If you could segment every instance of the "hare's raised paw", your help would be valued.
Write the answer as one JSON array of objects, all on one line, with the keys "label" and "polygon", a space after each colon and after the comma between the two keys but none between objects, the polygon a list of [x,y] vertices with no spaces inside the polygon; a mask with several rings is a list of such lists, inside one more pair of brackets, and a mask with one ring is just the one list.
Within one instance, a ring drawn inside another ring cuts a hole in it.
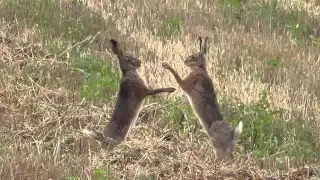
[{"label": "hare's raised paw", "polygon": [[170,93],[174,92],[176,89],[174,88],[167,88],[167,92]]},{"label": "hare's raised paw", "polygon": [[165,62],[162,62],[162,64],[163,68],[167,69],[171,69],[171,65],[170,67],[169,63]]}]

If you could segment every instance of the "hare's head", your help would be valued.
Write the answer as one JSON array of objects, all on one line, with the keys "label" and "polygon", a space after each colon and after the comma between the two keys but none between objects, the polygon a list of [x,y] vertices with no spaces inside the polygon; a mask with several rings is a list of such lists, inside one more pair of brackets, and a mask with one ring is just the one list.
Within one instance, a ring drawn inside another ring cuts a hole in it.
[{"label": "hare's head", "polygon": [[129,55],[125,55],[124,58],[124,65],[121,67],[125,67],[124,69],[128,70],[132,70],[137,69],[140,67],[141,67],[141,61],[139,59]]},{"label": "hare's head", "polygon": [[209,39],[206,35],[204,42],[202,42],[202,38],[200,36],[199,39],[199,43],[200,51],[197,53],[193,54],[190,56],[188,56],[184,62],[185,65],[192,68],[193,67],[198,67],[202,68],[205,67],[206,61],[206,55],[208,51],[208,39]]},{"label": "hare's head", "polygon": [[234,147],[242,131],[242,126],[243,126],[242,122],[239,123],[236,128],[234,128],[230,127],[228,123],[224,121],[218,121],[214,123],[213,123],[210,129],[210,134],[213,147],[217,162],[218,161],[226,161],[231,160],[233,159],[233,155]]},{"label": "hare's head", "polygon": [[112,50],[115,55],[117,55],[118,59],[119,59],[120,67],[122,71],[134,70],[139,68],[141,65],[141,61],[139,59],[129,55],[124,55],[123,52],[122,48],[121,48],[116,40],[112,39],[111,38],[110,42],[112,46]]}]

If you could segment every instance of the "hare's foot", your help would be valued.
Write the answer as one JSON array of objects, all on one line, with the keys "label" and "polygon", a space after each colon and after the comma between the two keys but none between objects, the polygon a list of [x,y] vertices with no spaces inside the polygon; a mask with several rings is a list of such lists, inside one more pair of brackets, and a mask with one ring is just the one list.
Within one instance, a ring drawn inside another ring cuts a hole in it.
[{"label": "hare's foot", "polygon": [[162,67],[166,69],[172,69],[172,68],[169,63],[165,62],[162,62]]},{"label": "hare's foot", "polygon": [[167,88],[167,92],[170,93],[174,92],[174,91],[177,89],[173,88],[169,87],[171,88]]}]

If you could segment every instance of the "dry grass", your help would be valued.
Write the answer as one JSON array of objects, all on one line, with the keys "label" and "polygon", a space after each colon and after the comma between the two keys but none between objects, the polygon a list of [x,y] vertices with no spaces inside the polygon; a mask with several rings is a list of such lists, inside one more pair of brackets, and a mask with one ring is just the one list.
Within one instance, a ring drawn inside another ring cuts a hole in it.
[{"label": "dry grass", "polygon": [[[285,146],[291,147],[293,142],[303,150],[305,143],[302,137],[316,143],[313,149],[304,149],[307,152],[319,153],[319,135],[318,131],[320,114],[320,70],[319,44],[307,42],[297,43],[292,35],[278,26],[271,32],[268,28],[268,19],[252,19],[248,14],[247,20],[236,24],[230,16],[225,17],[219,3],[206,1],[142,1],[135,2],[127,0],[102,3],[102,1],[90,0],[80,6],[78,1],[69,2],[67,6],[61,1],[36,0],[49,3],[39,8],[22,9],[28,4],[18,0],[0,11],[3,17],[0,24],[0,124],[0,179],[98,179],[102,170],[110,178],[114,176],[120,179],[308,179],[312,176],[319,176],[319,157],[298,151],[294,154],[280,154]],[[246,113],[238,109],[238,104],[248,107],[262,99],[258,94],[266,87],[271,109],[281,108],[284,112],[277,116],[277,120],[292,122],[302,119],[311,135],[300,135],[295,126],[281,131],[291,130],[288,137],[294,139],[269,156],[259,159],[254,158],[246,145],[249,140],[251,119],[246,119],[244,126],[246,131],[237,148],[235,161],[228,164],[215,164],[210,143],[188,107],[180,89],[173,94],[150,98],[146,101],[139,120],[126,141],[109,151],[102,151],[95,142],[80,134],[80,130],[85,127],[95,127],[100,129],[107,123],[113,108],[117,86],[115,74],[117,62],[108,49],[108,38],[113,37],[119,39],[131,54],[138,56],[143,62],[140,72],[151,87],[171,86],[178,87],[172,76],[160,67],[161,61],[169,61],[181,76],[187,72],[183,64],[183,58],[197,51],[197,36],[209,36],[211,40],[208,63],[209,72],[213,80],[226,119],[234,124]],[[86,83],[83,74],[74,72],[74,68],[84,67],[93,63],[92,57],[103,59],[106,64],[110,64],[112,70],[100,78],[111,75],[113,79],[95,82],[103,82],[110,92],[103,98],[90,99],[85,98],[88,92],[81,89]],[[320,39],[318,5],[301,2],[300,7],[308,9],[310,34]],[[167,117],[179,122],[180,113],[187,114],[182,126],[175,126],[176,121],[165,124]],[[280,69],[269,67],[265,62],[273,59],[280,59]],[[173,105],[161,101],[177,103],[183,109],[168,112]],[[295,1],[288,0],[280,3],[281,7],[291,9],[288,5]],[[74,26],[75,19],[83,20],[85,27]],[[81,65],[76,59],[85,55],[90,57]],[[55,13],[54,20],[48,22],[49,15]],[[54,12],[56,7],[63,7],[60,12]],[[244,7],[246,11],[250,4],[250,0]],[[9,4],[2,1],[0,7]],[[164,21],[166,15],[169,21]],[[231,115],[240,112],[244,114]]]}]

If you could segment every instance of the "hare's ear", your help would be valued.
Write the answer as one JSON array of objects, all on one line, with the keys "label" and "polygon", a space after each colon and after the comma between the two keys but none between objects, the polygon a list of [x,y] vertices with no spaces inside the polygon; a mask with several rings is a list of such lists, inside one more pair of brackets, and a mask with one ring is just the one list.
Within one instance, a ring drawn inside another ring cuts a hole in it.
[{"label": "hare's ear", "polygon": [[112,50],[114,54],[119,55],[123,54],[122,53],[121,49],[118,44],[117,40],[113,39],[110,39],[110,42],[112,46]]},{"label": "hare's ear", "polygon": [[110,45],[111,43],[113,53],[118,57],[119,62],[121,71],[124,73],[125,69],[127,69],[127,65],[128,65],[126,61],[126,59],[121,48],[118,43],[118,41],[114,39],[110,39]]},{"label": "hare's ear", "polygon": [[207,35],[204,40],[203,49],[204,54],[207,54],[208,52],[208,44],[209,38]]},{"label": "hare's ear", "polygon": [[110,43],[114,46],[117,46],[118,44],[118,42],[114,39],[110,39]]},{"label": "hare's ear", "polygon": [[199,47],[201,53],[203,51],[202,38],[201,37],[197,38],[199,39]]}]

